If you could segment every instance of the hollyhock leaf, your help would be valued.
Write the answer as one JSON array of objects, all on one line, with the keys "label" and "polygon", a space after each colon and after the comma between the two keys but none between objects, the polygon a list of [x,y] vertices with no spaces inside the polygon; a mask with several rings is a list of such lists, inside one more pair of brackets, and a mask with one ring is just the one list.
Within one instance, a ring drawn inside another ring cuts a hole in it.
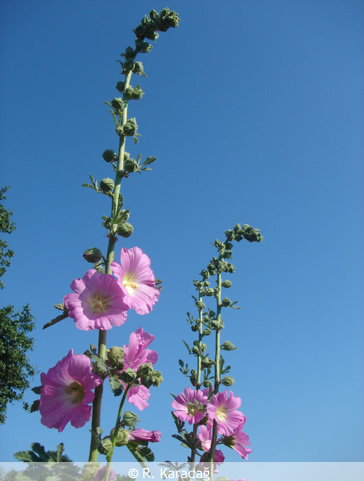
[{"label": "hollyhock leaf", "polygon": [[114,395],[114,396],[118,396],[122,394],[123,390],[124,390],[122,385],[119,380],[119,379],[114,376],[109,376],[109,381],[110,387]]},{"label": "hollyhock leaf", "polygon": [[39,406],[40,400],[35,400],[32,404],[30,408],[30,412],[32,413],[38,411],[39,411]]},{"label": "hollyhock leaf", "polygon": [[31,451],[21,451],[14,454],[14,457],[20,461],[27,462],[36,462],[40,459]]}]

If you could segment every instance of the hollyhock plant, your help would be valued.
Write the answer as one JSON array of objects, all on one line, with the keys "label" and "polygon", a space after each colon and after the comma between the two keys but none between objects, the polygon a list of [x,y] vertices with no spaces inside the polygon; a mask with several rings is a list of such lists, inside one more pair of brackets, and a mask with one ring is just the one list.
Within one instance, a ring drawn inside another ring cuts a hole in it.
[{"label": "hollyhock plant", "polygon": [[147,255],[143,253],[139,247],[128,249],[122,248],[120,256],[120,265],[115,261],[111,261],[111,269],[125,295],[125,302],[129,308],[133,309],[139,314],[146,314],[152,310],[152,306],[157,302],[161,291],[155,287],[155,280],[153,272],[150,268],[151,261]]},{"label": "hollyhock plant", "polygon": [[184,388],[184,393],[180,393],[172,403],[172,407],[175,409],[174,414],[176,417],[183,421],[187,421],[191,424],[195,424],[200,422],[205,415],[204,413],[204,409],[207,404],[207,396],[205,391],[199,390],[194,390],[190,387]]},{"label": "hollyhock plant", "polygon": [[125,295],[119,285],[111,275],[107,274],[99,274],[94,268],[87,271],[82,279],[75,279],[71,284],[71,288],[75,293],[67,294],[64,298],[64,304],[69,311],[68,314],[76,323],[76,327],[82,330],[91,330],[95,329],[106,330],[110,329],[114,326],[121,326],[126,320],[128,307],[124,300]]},{"label": "hollyhock plant", "polygon": [[56,428],[60,433],[64,429],[67,423],[71,422],[72,426],[79,428],[85,425],[91,416],[91,407],[89,404],[94,400],[94,394],[92,391],[95,387],[102,383],[102,378],[97,374],[92,372],[91,360],[87,356],[80,354],[73,354],[73,350],[70,350],[67,356],[57,363],[54,367],[49,369],[47,374],[41,373],[41,380],[42,383],[39,410],[42,417],[41,423],[50,428]]},{"label": "hollyhock plant", "polygon": [[241,404],[241,398],[233,395],[233,392],[228,393],[227,389],[224,392],[215,394],[213,395],[207,408],[207,413],[211,422],[214,420],[217,422],[217,427],[218,433],[226,436],[233,434],[234,429],[246,421],[244,414],[237,410]]}]

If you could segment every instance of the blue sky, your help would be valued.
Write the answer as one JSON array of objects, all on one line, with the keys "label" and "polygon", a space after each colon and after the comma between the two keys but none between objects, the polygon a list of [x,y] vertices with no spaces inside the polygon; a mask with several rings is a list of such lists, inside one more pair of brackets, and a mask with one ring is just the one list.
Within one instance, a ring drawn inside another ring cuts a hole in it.
[{"label": "blue sky", "polygon": [[[184,313],[193,311],[193,281],[215,253],[210,243],[238,222],[260,228],[265,240],[260,244],[241,243],[234,248],[235,272],[229,294],[243,309],[226,313],[223,338],[232,340],[240,349],[227,355],[236,382],[233,391],[241,397],[253,451],[250,461],[364,461],[363,316],[363,4],[358,0],[285,0],[167,2],[182,18],[179,28],[161,35],[151,53],[141,58],[148,77],[132,79],[147,92],[142,100],[130,105],[129,116],[138,118],[141,143],[127,146],[129,153],[158,156],[152,172],[130,178],[121,188],[136,231],[116,248],[139,246],[151,257],[154,274],[165,282],[162,294],[152,313],[142,317],[131,311],[125,325],[108,333],[109,345],[124,344],[139,325],[156,337],[153,348],[159,352],[158,366],[166,381],[151,393],[150,407],[141,413],[142,428],[162,430],[162,441],[155,449],[157,460],[184,460],[187,454],[171,436],[175,429],[170,414],[171,392],[178,394],[187,384],[178,370],[178,358],[188,359],[181,339],[193,340]],[[17,229],[7,240],[17,255],[4,279],[7,288],[1,292],[1,305],[30,303],[37,322],[36,344],[30,360],[42,371],[47,371],[72,348],[80,353],[97,340],[97,332],[79,332],[70,319],[42,332],[41,326],[57,313],[52,306],[70,292],[69,283],[89,269],[81,254],[91,245],[106,250],[107,241],[100,217],[109,214],[108,200],[81,186],[91,172],[98,179],[112,175],[101,155],[104,149],[118,146],[112,120],[104,101],[117,96],[116,82],[122,79],[116,59],[134,39],[131,31],[152,8],[160,10],[167,4],[158,0],[97,2],[4,0],[0,5],[1,41],[1,185],[12,185],[6,205],[13,210]],[[78,431],[68,425],[62,434],[41,425],[39,414],[25,414],[19,403],[9,407],[7,423],[2,429],[0,461],[11,461],[14,452],[26,449],[36,440],[51,449],[63,441],[72,460],[87,460],[89,445],[89,425]],[[102,422],[105,432],[113,426],[118,400],[106,394]],[[125,450],[119,449],[115,461],[130,460]],[[239,455],[225,449],[226,460],[239,461]],[[35,398],[29,391],[24,398],[30,402]]]}]

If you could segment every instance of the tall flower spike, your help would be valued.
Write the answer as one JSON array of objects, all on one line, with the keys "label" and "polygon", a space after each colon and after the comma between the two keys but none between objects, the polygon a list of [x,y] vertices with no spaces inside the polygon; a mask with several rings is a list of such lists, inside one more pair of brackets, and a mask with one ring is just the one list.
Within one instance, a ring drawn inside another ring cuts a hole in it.
[{"label": "tall flower spike", "polygon": [[87,356],[80,354],[73,355],[73,350],[70,350],[67,356],[57,363],[54,367],[49,369],[47,374],[41,373],[41,380],[42,384],[39,411],[42,416],[41,423],[50,428],[56,428],[60,433],[64,429],[67,423],[71,422],[72,426],[79,428],[85,425],[91,416],[91,407],[89,404],[94,400],[94,394],[92,391],[95,387],[102,383],[102,379],[98,374],[91,372],[92,367],[90,359]]},{"label": "tall flower spike", "polygon": [[120,256],[120,261],[121,265],[114,261],[111,264],[111,269],[125,295],[124,301],[129,308],[133,309],[139,314],[145,314],[151,311],[153,306],[157,301],[160,294],[159,289],[155,287],[155,281],[153,272],[150,268],[151,261],[147,255],[143,253],[139,247],[128,249],[122,248]]},{"label": "tall flower spike", "polygon": [[111,275],[107,274],[99,274],[95,269],[89,269],[82,279],[75,279],[71,284],[71,288],[75,293],[67,294],[64,298],[64,303],[69,312],[69,316],[74,319],[78,328],[82,330],[92,330],[94,329],[107,330],[115,326],[120,326],[126,321],[128,306],[124,301],[125,294],[119,285]]}]

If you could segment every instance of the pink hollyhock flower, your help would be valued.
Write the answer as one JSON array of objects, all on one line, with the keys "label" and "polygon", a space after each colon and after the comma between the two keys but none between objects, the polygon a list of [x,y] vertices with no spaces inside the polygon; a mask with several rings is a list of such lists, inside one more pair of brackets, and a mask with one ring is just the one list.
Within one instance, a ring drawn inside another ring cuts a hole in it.
[{"label": "pink hollyhock flower", "polygon": [[[94,479],[94,481],[104,481],[105,474],[106,472],[107,466],[104,466],[98,470]],[[109,477],[109,481],[114,481],[117,479],[117,475],[115,471],[111,469],[110,470]]]},{"label": "pink hollyhock flower", "polygon": [[124,353],[124,357],[123,361],[124,365],[124,369],[131,368],[136,371],[137,371],[141,364],[148,363],[154,364],[158,361],[158,356],[157,352],[147,349],[150,344],[155,338],[154,336],[144,331],[140,326],[137,331],[132,333],[129,338],[129,346],[123,346]]},{"label": "pink hollyhock flower", "polygon": [[111,269],[117,280],[125,295],[125,302],[129,308],[133,309],[139,314],[145,314],[151,311],[153,306],[157,301],[161,291],[155,287],[155,282],[154,275],[150,267],[151,262],[148,256],[142,252],[141,248],[136,247],[129,249],[121,248],[120,261],[121,265],[114,261],[111,264]]},{"label": "pink hollyhock flower", "polygon": [[71,284],[71,288],[75,293],[67,294],[64,298],[64,304],[69,311],[68,315],[76,321],[76,327],[82,330],[91,330],[95,329],[106,330],[112,328],[112,326],[121,326],[126,320],[128,307],[124,301],[124,293],[119,285],[111,275],[107,274],[99,274],[94,268],[87,271],[82,279],[75,279]]},{"label": "pink hollyhock flower", "polygon": [[130,388],[127,394],[128,401],[132,404],[136,406],[139,410],[143,410],[150,405],[147,402],[150,396],[150,393],[148,388],[142,385],[137,385],[139,386],[134,386]]},{"label": "pink hollyhock flower", "polygon": [[201,390],[194,390],[190,387],[184,388],[184,393],[180,393],[172,403],[172,407],[175,409],[174,414],[176,417],[183,421],[187,421],[191,424],[195,424],[201,421],[205,415],[204,410],[207,403],[207,397],[206,393]]},{"label": "pink hollyhock flower", "polygon": [[92,391],[95,387],[102,383],[102,379],[98,374],[91,372],[92,367],[90,359],[86,356],[81,354],[77,354],[73,355],[73,350],[70,350],[67,356],[57,363],[54,367],[49,369],[47,374],[41,373],[41,380],[42,384],[39,411],[42,416],[41,423],[50,428],[57,428],[59,432],[63,431],[67,423],[71,422],[72,426],[79,428],[85,425],[91,416],[91,407],[89,404],[94,400],[94,394]]},{"label": "pink hollyhock flower", "polygon": [[160,432],[156,430],[152,431],[148,431],[144,429],[140,428],[134,430],[129,433],[129,440],[132,441],[145,441],[156,442],[160,442],[161,437],[161,433]]},{"label": "pink hollyhock flower", "polygon": [[[156,351],[152,351],[147,348],[155,338],[154,336],[146,332],[141,327],[135,332],[131,333],[128,346],[123,345],[124,354],[124,358],[123,360],[124,366],[123,370],[130,368],[136,372],[141,364],[148,363],[155,364],[158,359],[158,355]],[[150,395],[148,388],[144,386],[140,385],[138,386],[134,386],[130,388],[127,394],[128,401],[136,406],[141,411],[150,405],[147,402]],[[124,387],[127,386],[123,383]]]},{"label": "pink hollyhock flower", "polygon": [[231,391],[228,398],[228,393],[226,389],[224,392],[215,394],[213,395],[207,408],[207,412],[210,421],[215,420],[217,423],[218,433],[224,435],[229,435],[233,434],[234,429],[246,421],[244,414],[237,410],[241,404],[241,398],[233,395]]},{"label": "pink hollyhock flower", "polygon": [[234,429],[232,436],[222,437],[222,443],[229,447],[233,449],[244,459],[248,459],[248,455],[253,451],[249,448],[247,448],[243,445],[250,446],[249,437],[246,433],[243,432],[243,428],[245,421],[238,426],[238,427]]},{"label": "pink hollyhock flower", "polygon": [[211,428],[207,428],[206,426],[202,425],[198,428],[200,428],[200,432],[197,437],[198,437],[201,443],[202,449],[206,452],[210,451],[211,446],[211,442],[212,438],[211,433]]}]

